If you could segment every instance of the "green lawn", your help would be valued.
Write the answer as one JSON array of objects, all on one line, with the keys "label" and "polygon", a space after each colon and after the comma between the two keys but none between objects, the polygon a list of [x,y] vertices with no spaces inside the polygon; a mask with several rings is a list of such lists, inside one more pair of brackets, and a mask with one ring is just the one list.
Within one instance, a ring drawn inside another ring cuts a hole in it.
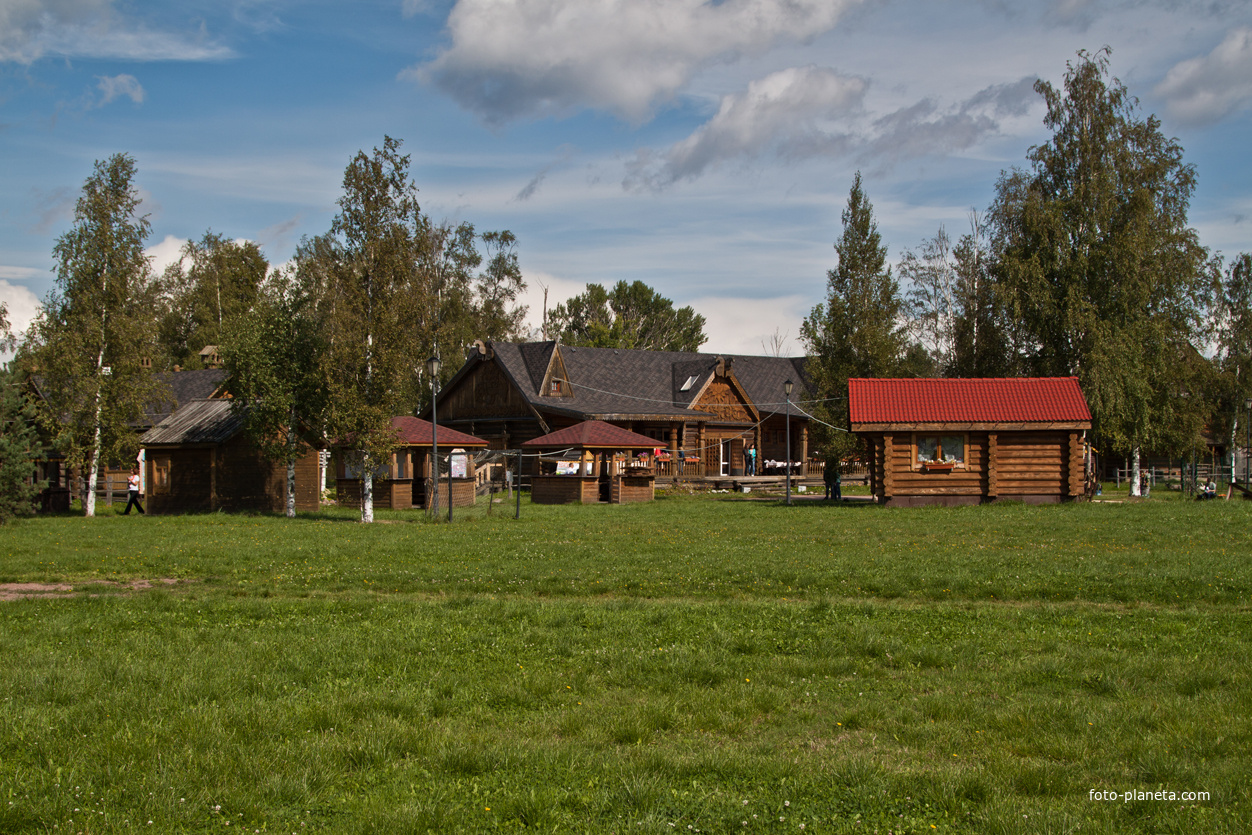
[{"label": "green lawn", "polygon": [[[244,516],[41,518],[0,527],[0,581],[70,584],[75,597],[0,602],[0,832],[225,831],[431,832],[517,830],[584,832],[1245,832],[1252,821],[1252,503],[1175,501],[907,510],[800,500],[793,506],[725,497],[668,497],[648,506],[553,507],[482,505],[450,524],[428,524],[417,514],[380,512],[381,523],[362,527],[346,510],[296,519]],[[96,581],[179,580],[139,593]]]}]

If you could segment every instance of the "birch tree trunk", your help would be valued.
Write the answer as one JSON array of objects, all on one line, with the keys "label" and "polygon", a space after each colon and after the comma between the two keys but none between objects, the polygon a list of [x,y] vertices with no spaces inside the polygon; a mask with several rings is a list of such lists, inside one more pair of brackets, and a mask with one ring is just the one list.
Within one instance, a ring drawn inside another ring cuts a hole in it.
[{"label": "birch tree trunk", "polygon": [[1134,497],[1141,497],[1140,482],[1140,449],[1137,444],[1133,449],[1130,479],[1130,495]]}]

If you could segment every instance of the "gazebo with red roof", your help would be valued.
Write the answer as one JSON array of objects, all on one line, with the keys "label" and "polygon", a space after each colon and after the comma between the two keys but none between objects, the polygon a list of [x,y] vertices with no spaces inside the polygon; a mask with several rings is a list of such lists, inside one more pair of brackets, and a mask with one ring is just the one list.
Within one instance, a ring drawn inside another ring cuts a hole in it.
[{"label": "gazebo with red roof", "polygon": [[655,473],[649,458],[634,458],[630,453],[653,450],[658,444],[656,440],[603,421],[589,420],[522,443],[523,449],[549,453],[540,459],[539,474],[532,478],[532,502],[542,504],[591,503],[629,503],[651,501],[654,496]]},{"label": "gazebo with red roof", "polygon": [[[373,489],[375,507],[405,509],[414,507],[429,508],[432,499],[430,458],[434,439],[433,423],[413,416],[397,416],[391,422],[397,440],[390,461],[376,471]],[[438,487],[440,507],[447,509],[450,489],[454,508],[474,505],[476,481],[472,455],[453,453],[451,459],[452,478],[441,477]],[[359,504],[361,500],[360,465],[354,466],[349,451],[341,448],[339,454],[337,486],[340,504]],[[474,451],[488,448],[488,441],[441,425],[438,429],[438,441],[441,460],[454,450]]]},{"label": "gazebo with red roof", "polygon": [[1091,414],[1076,378],[1061,378],[910,379],[849,379],[850,429],[864,440],[869,451],[871,492],[879,502],[895,505],[943,504],[972,504],[1010,498],[1030,503],[1053,503],[1082,496],[1085,484],[1085,431],[1091,429]]}]

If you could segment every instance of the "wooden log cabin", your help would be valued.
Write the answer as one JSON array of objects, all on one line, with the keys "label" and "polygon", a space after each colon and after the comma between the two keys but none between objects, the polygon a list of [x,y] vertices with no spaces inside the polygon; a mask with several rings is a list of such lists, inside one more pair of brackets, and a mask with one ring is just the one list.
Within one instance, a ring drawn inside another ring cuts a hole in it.
[{"label": "wooden log cabin", "polygon": [[[454,508],[474,506],[476,485],[472,453],[489,447],[486,440],[440,425],[437,436],[440,458],[452,471],[442,475],[436,489],[431,485],[431,457],[435,435],[431,422],[410,416],[399,416],[392,419],[396,445],[389,459],[376,469],[373,485],[373,502],[375,507],[396,509],[431,508],[437,488],[440,507],[447,510],[450,490]],[[353,451],[341,448],[337,452],[337,491],[339,504],[360,507],[362,499],[359,454],[354,458]],[[468,454],[449,457],[451,452],[458,449]]]},{"label": "wooden log cabin", "polygon": [[556,454],[540,459],[538,472],[532,479],[532,501],[539,504],[600,503],[622,504],[653,501],[654,495],[654,459],[647,453],[655,448],[655,440],[604,422],[592,419],[526,442],[521,447],[528,452],[548,451]]},{"label": "wooden log cabin", "polygon": [[[145,510],[156,514],[196,511],[247,511],[282,512],[286,509],[287,465],[267,460],[248,439],[241,420],[228,399],[211,399],[186,402],[141,436],[146,470]],[[308,511],[320,509],[320,463],[318,450],[309,448],[296,464],[296,509]]]},{"label": "wooden log cabin", "polygon": [[658,480],[744,475],[746,451],[755,444],[759,461],[778,460],[808,461],[808,418],[792,409],[791,450],[786,449],[785,380],[794,381],[793,402],[809,397],[809,383],[804,371],[805,358],[743,356],[567,346],[555,342],[515,343],[477,342],[466,363],[439,393],[437,411],[440,421],[488,440],[493,449],[517,449],[530,440],[590,419],[603,421],[647,437],[662,451],[656,473]]},{"label": "wooden log cabin", "polygon": [[1084,494],[1084,433],[1091,428],[1091,415],[1076,378],[970,379],[850,379],[848,386],[851,430],[864,441],[869,460],[871,493],[878,502],[895,506],[972,504],[1009,499],[1035,504],[1063,502]]}]

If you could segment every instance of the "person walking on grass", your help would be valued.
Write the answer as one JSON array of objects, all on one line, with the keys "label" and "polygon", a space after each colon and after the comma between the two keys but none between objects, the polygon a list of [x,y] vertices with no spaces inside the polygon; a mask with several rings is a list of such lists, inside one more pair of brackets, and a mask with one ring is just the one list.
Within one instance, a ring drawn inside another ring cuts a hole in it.
[{"label": "person walking on grass", "polygon": [[137,509],[140,514],[144,514],[144,510],[140,502],[140,471],[138,466],[133,466],[128,479],[128,501],[125,509],[122,515],[129,515],[132,506]]}]

